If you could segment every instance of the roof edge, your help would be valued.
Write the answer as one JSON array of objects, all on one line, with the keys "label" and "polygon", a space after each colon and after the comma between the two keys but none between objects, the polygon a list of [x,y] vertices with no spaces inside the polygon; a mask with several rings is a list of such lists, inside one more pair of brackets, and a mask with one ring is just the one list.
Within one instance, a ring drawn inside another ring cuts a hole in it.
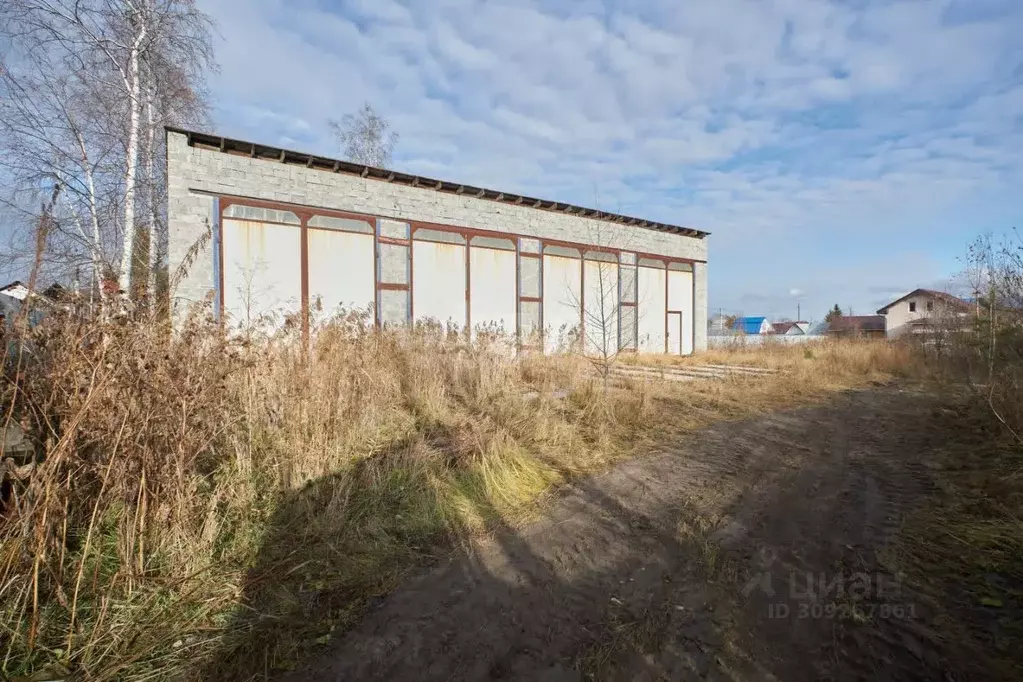
[{"label": "roof edge", "polygon": [[876,311],[876,315],[886,315],[888,311],[894,306],[908,298],[918,295],[928,295],[935,296],[950,302],[954,300],[960,302],[965,306],[969,305],[968,302],[963,300],[955,295],[940,291],[922,288],[917,288],[886,305]]},{"label": "roof edge", "polygon": [[386,182],[396,183],[453,194],[464,194],[478,198],[507,204],[520,205],[536,209],[557,212],[629,226],[672,233],[703,240],[711,234],[706,231],[624,215],[552,200],[543,199],[431,178],[307,153],[165,125],[165,132],[186,135],[189,145],[218,150],[224,153],[240,154],[266,160],[270,159],[330,172],[343,173]]}]

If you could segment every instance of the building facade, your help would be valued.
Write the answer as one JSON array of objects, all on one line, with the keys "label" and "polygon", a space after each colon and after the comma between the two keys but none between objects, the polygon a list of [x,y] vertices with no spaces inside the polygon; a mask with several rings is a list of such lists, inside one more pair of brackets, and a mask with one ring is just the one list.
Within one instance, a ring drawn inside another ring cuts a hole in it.
[{"label": "building facade", "polygon": [[173,294],[177,305],[212,298],[217,315],[232,325],[298,313],[305,329],[337,309],[369,308],[376,324],[384,326],[431,320],[460,329],[502,329],[526,345],[542,342],[549,351],[580,341],[588,351],[616,348],[645,352],[686,354],[706,348],[707,290],[707,233],[576,206],[389,171],[201,133],[168,129],[168,259],[171,272],[189,263]]},{"label": "building facade", "polygon": [[943,292],[925,289],[917,289],[878,310],[878,314],[885,316],[887,327],[887,335],[894,338],[909,334],[928,334],[943,330],[957,330],[969,326],[971,314],[974,310],[975,306],[953,295]]}]

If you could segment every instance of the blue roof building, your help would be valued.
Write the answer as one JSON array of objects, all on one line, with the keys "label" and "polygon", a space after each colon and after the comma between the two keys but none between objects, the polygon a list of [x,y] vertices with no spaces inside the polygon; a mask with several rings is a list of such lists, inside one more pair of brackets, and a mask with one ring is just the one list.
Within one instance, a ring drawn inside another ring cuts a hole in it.
[{"label": "blue roof building", "polygon": [[738,333],[749,335],[757,335],[770,333],[773,329],[766,317],[741,317],[736,319],[732,329]]}]

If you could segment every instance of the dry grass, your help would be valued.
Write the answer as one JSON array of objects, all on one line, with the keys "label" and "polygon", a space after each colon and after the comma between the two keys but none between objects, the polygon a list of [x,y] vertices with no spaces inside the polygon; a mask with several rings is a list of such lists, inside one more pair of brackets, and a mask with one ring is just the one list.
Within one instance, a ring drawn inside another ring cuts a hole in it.
[{"label": "dry grass", "polygon": [[1021,668],[1020,645],[1023,641],[1023,440],[1023,328],[1015,317],[993,323],[987,316],[975,319],[973,331],[940,335],[914,350],[928,368],[927,385],[938,398],[936,409],[950,433],[928,455],[927,479],[933,486],[905,522],[903,550],[891,560],[927,596],[940,603],[951,604],[954,617],[944,624],[953,630],[947,636],[954,641],[970,643],[1003,679],[1018,679]]},{"label": "dry grass", "polygon": [[859,339],[839,340],[835,339],[799,345],[768,344],[762,347],[713,349],[688,357],[658,355],[623,357],[623,362],[631,364],[684,366],[688,365],[715,364],[755,367],[778,370],[777,374],[765,377],[734,376],[725,381],[685,384],[682,393],[703,396],[725,408],[737,402],[738,416],[747,416],[782,407],[804,403],[831,392],[874,383],[886,383],[894,379],[920,376],[921,369],[915,349],[881,340]]},{"label": "dry grass", "polygon": [[436,329],[371,334],[355,314],[319,329],[308,352],[288,331],[262,340],[224,339],[210,321],[195,316],[181,334],[172,336],[159,323],[116,324],[57,317],[25,335],[27,351],[7,357],[6,418],[19,422],[37,440],[37,467],[29,479],[15,485],[0,523],[0,673],[7,677],[66,667],[83,679],[158,679],[186,676],[214,679],[250,679],[276,668],[287,668],[353,621],[369,601],[391,589],[408,570],[459,543],[485,535],[493,522],[520,523],[539,510],[536,503],[567,478],[603,469],[649,443],[714,422],[811,400],[826,392],[890,378],[909,360],[901,350],[883,343],[853,343],[781,349],[760,355],[709,353],[700,362],[762,363],[785,370],[776,376],[674,385],[636,382],[603,391],[586,361],[571,357],[514,359],[501,339],[454,343]]}]

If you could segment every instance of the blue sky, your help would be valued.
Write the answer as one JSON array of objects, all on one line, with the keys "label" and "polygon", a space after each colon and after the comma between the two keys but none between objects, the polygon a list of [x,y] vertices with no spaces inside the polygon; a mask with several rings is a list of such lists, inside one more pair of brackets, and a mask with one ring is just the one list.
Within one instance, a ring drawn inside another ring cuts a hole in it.
[{"label": "blue sky", "polygon": [[1018,0],[646,0],[198,0],[220,22],[219,73],[211,79],[216,133],[330,155],[338,154],[326,123],[370,101],[401,134],[393,166],[414,172],[710,230],[710,308],[753,315],[795,316],[797,298],[805,317],[819,318],[834,302],[863,314],[918,286],[942,287],[961,267],[967,244],[977,235],[1023,226],[1023,3]]}]

